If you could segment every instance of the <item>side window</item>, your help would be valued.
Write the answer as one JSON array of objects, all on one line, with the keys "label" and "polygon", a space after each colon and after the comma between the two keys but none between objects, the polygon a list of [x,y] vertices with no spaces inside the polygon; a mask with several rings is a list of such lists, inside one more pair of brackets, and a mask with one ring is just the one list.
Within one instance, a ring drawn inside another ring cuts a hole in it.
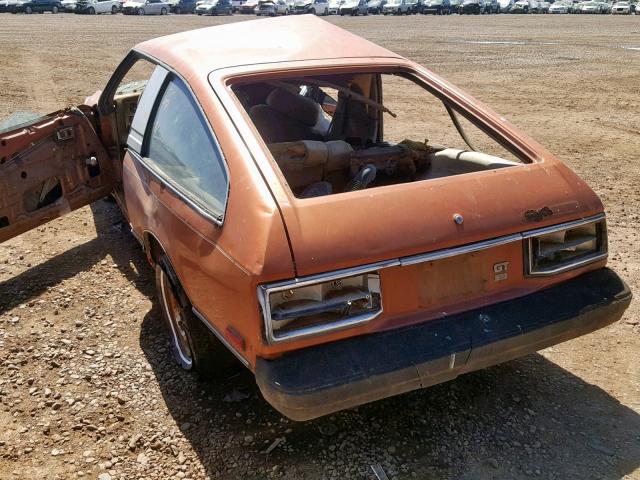
[{"label": "side window", "polygon": [[180,79],[174,77],[167,82],[145,136],[145,146],[143,156],[153,169],[179,191],[210,212],[220,220],[223,216],[228,188],[228,179],[222,155],[203,115],[189,90]]}]

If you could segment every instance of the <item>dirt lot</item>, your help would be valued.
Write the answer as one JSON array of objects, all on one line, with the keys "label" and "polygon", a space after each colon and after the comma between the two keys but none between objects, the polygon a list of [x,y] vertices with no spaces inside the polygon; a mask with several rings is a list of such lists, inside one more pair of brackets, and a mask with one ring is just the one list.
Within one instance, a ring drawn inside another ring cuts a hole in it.
[{"label": "dirt lot", "polygon": [[[168,346],[154,293],[153,276],[112,203],[100,202],[0,246],[0,479],[134,478],[289,479],[374,478],[369,465],[379,463],[391,479],[511,479],[515,478],[576,479],[640,479],[640,302],[635,301],[621,322],[601,331],[513,362],[462,377],[455,381],[307,423],[292,423],[281,417],[263,401],[247,372],[214,385],[179,370],[169,359]],[[640,17],[526,16],[454,17],[401,17],[331,18],[334,22],[428,66],[503,113],[564,159],[601,195],[609,214],[611,263],[638,293],[640,284],[640,157],[640,108],[640,51],[623,47],[640,47]],[[123,55],[135,43],[158,35],[246,18],[148,17],[50,15],[18,16],[0,14],[0,119],[15,110],[51,111],[76,102],[103,85]],[[264,451],[278,439],[283,440],[268,454]]]}]

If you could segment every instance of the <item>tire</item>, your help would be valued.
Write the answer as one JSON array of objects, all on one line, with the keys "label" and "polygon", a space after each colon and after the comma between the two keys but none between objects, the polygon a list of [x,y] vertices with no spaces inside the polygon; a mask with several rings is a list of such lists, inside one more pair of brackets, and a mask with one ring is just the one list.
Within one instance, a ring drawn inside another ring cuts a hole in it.
[{"label": "tire", "polygon": [[179,15],[180,13],[181,15],[181,8],[178,6],[177,6],[174,11],[174,13]]},{"label": "tire", "polygon": [[137,15],[144,16],[145,14],[145,13],[144,9],[140,8],[138,8],[138,10],[136,12]]},{"label": "tire", "polygon": [[87,13],[91,15],[95,15],[96,13],[95,9],[92,7],[90,7],[87,11]]},{"label": "tire", "polygon": [[164,6],[161,10],[160,14],[161,16],[163,15],[167,15],[167,10]]},{"label": "tire", "polygon": [[32,8],[28,6],[25,9],[25,14],[32,14],[33,12]]},{"label": "tire", "polygon": [[217,378],[224,377],[239,370],[240,364],[230,351],[228,350],[193,312],[192,307],[164,253],[156,265],[156,287],[162,314],[168,326],[173,359],[186,371],[197,371],[203,378]]},{"label": "tire", "polygon": [[111,9],[111,13],[112,15],[116,15],[118,11],[117,7],[114,4]]}]

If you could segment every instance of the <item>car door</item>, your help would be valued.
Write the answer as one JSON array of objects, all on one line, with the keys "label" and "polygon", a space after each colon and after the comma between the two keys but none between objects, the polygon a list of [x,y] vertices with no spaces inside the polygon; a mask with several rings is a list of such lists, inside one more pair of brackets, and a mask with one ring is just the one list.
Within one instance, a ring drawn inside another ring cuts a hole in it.
[{"label": "car door", "polygon": [[34,120],[0,130],[0,243],[110,194],[117,180],[115,165],[96,132],[95,117],[91,108],[83,105],[58,111]]}]

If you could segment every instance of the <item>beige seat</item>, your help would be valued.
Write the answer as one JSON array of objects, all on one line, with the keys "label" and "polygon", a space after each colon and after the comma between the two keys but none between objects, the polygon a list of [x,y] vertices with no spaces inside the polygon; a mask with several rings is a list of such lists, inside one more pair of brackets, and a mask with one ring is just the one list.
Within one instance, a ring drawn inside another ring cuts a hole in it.
[{"label": "beige seat", "polygon": [[274,143],[304,140],[322,140],[323,136],[313,128],[318,122],[320,113],[320,105],[310,99],[280,88],[276,88],[267,97],[266,104],[253,106],[249,111],[249,116],[260,133],[265,143]]}]

